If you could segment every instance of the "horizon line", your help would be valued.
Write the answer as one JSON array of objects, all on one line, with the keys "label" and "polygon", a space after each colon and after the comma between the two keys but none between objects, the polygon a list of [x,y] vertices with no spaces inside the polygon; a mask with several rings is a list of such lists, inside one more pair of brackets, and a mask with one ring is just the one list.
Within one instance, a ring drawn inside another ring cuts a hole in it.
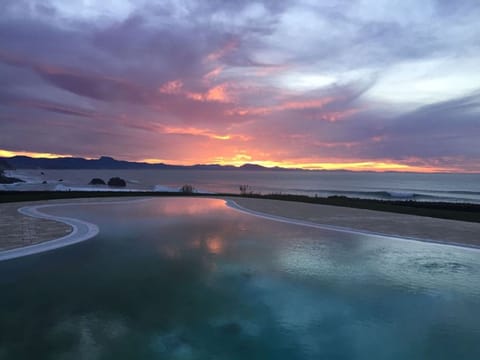
[{"label": "horizon line", "polygon": [[478,171],[467,171],[463,169],[447,169],[427,167],[417,167],[396,163],[391,163],[380,161],[347,162],[339,163],[321,163],[291,164],[272,161],[258,161],[244,162],[232,161],[204,163],[196,163],[178,164],[159,159],[150,159],[128,160],[118,159],[111,156],[103,155],[96,157],[84,157],[65,154],[40,153],[21,151],[16,152],[0,149],[0,158],[8,160],[17,157],[26,157],[32,159],[45,160],[68,159],[80,159],[92,161],[98,161],[103,158],[109,158],[118,161],[130,163],[145,164],[154,166],[159,165],[178,167],[213,166],[241,168],[249,165],[258,166],[264,169],[278,170],[319,171],[335,171],[358,172],[387,173],[407,173],[430,174],[480,174]]}]

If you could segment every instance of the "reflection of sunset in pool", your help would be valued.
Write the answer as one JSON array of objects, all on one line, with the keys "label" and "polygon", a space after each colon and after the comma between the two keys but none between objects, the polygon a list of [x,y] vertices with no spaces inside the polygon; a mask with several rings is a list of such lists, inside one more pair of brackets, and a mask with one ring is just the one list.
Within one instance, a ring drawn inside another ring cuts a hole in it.
[{"label": "reflection of sunset in pool", "polygon": [[[0,263],[0,306],[5,309],[0,320],[0,356],[10,359],[36,358],[39,351],[46,358],[107,358],[114,355],[116,359],[210,359],[214,356],[227,359],[368,359],[372,357],[394,359],[435,358],[468,359],[470,354],[480,354],[478,339],[480,318],[480,252],[466,249],[308,228],[256,218],[228,208],[223,200],[191,198],[161,198],[122,204],[73,206],[47,209],[49,213],[78,218],[98,224],[101,233],[89,241],[47,253]],[[18,346],[18,339],[28,343],[28,347]]]},{"label": "reflection of sunset in pool", "polygon": [[217,199],[205,199],[204,201],[198,202],[185,201],[185,202],[172,203],[155,205],[157,207],[159,213],[166,215],[191,215],[202,214],[214,211],[223,209],[225,206],[225,201]]},{"label": "reflection of sunset in pool", "polygon": [[223,250],[223,240],[220,236],[216,235],[218,236],[212,236],[206,239],[206,244],[208,249],[210,253],[216,254],[220,254]]}]

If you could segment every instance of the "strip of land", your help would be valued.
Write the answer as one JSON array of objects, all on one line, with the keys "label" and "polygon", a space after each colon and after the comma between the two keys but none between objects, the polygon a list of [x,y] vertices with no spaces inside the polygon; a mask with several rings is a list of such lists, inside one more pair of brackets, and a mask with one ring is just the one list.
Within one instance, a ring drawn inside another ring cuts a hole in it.
[{"label": "strip of land", "polygon": [[460,245],[475,247],[480,247],[480,223],[442,219],[379,211],[336,206],[286,201],[248,198],[236,198],[232,200],[242,207],[256,212],[319,224],[393,236]]}]

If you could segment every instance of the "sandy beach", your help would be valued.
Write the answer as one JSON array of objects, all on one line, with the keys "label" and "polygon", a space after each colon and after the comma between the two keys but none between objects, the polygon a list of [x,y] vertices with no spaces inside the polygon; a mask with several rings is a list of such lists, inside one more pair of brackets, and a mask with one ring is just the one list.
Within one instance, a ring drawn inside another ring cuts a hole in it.
[{"label": "sandy beach", "polygon": [[[369,233],[375,233],[390,236],[401,237],[475,247],[480,247],[480,224],[467,222],[440,219],[351,208],[260,199],[235,198],[225,200],[232,200],[244,210],[327,226],[344,228],[350,230]],[[65,237],[72,232],[73,226],[49,219],[34,218],[20,213],[18,209],[32,206],[77,203],[86,203],[125,202],[125,198],[117,198],[103,199],[94,198],[90,199],[71,199],[37,202],[25,202],[0,204],[0,252],[21,248]]]}]

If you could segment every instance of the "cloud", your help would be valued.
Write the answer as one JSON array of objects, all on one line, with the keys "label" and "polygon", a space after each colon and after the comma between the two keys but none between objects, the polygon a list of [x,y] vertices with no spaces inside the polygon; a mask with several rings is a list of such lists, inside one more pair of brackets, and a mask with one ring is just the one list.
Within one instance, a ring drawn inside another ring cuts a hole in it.
[{"label": "cloud", "polygon": [[400,156],[424,158],[474,156],[479,156],[475,146],[480,135],[479,124],[480,104],[480,93],[476,92],[467,96],[451,100],[428,105],[401,116],[384,129],[385,135],[388,139],[388,144],[384,150],[388,156],[396,157]]},{"label": "cloud", "polygon": [[479,125],[478,86],[476,64],[480,62],[479,26],[480,6],[476,1],[465,0],[454,3],[436,0],[398,2],[342,1],[323,3],[308,1],[191,1],[141,2],[119,1],[107,8],[101,4],[84,7],[59,1],[6,1],[0,3],[0,76],[4,85],[0,95],[0,126],[2,148],[93,156],[108,154],[129,159],[157,158],[179,163],[242,161],[305,163],[368,161],[394,161],[403,163],[469,170],[480,160],[477,142]]},{"label": "cloud", "polygon": [[72,108],[59,104],[45,102],[33,99],[29,100],[25,99],[21,99],[23,100],[15,101],[16,100],[4,102],[4,104],[17,107],[21,107],[26,108],[43,110],[52,112],[66,115],[70,115],[84,117],[92,117],[93,113],[87,110],[80,109],[76,108]]}]

